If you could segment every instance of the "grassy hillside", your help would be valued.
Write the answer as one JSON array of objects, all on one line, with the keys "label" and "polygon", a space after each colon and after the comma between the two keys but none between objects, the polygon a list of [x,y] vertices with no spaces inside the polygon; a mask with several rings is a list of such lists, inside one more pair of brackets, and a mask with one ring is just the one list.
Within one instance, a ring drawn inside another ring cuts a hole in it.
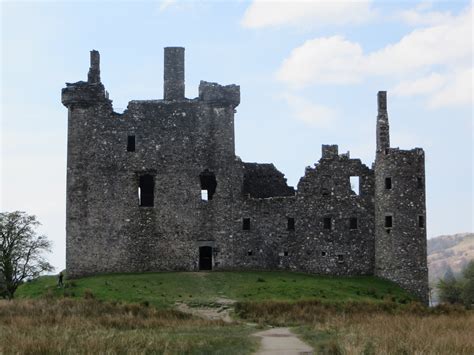
[{"label": "grassy hillside", "polygon": [[448,267],[452,269],[455,274],[459,274],[469,261],[474,259],[474,232],[454,235],[442,236],[434,238],[428,240],[428,255],[429,277],[431,284],[435,284],[438,280],[444,276]]},{"label": "grassy hillside", "polygon": [[407,303],[412,299],[408,294],[393,283],[373,277],[331,277],[285,272],[211,272],[207,273],[168,272],[164,273],[118,274],[102,275],[67,281],[64,289],[57,288],[55,276],[44,277],[21,286],[17,292],[16,298],[36,298],[44,295],[55,296],[83,297],[85,293],[102,300],[122,301],[139,303],[146,302],[158,307],[169,307],[178,302],[193,304],[208,304],[219,298],[227,298],[238,301],[264,301],[271,300],[292,301],[312,299],[330,302],[347,300],[377,302],[387,298],[396,302]]}]

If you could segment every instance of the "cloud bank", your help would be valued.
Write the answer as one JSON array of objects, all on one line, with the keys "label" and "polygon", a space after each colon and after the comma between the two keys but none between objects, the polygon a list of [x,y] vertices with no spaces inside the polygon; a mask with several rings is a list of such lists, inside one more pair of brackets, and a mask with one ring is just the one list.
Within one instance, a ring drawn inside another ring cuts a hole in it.
[{"label": "cloud bank", "polygon": [[403,96],[428,95],[427,101],[428,107],[435,108],[447,106],[472,104],[472,8],[470,7],[457,16],[444,16],[442,22],[429,26],[414,30],[399,41],[372,52],[364,53],[362,46],[341,36],[320,37],[308,40],[302,45],[292,50],[289,57],[285,59],[276,74],[277,79],[287,84],[292,88],[299,89],[312,85],[329,84],[339,85],[359,83],[373,76],[385,76],[400,81],[393,90],[396,94]]}]

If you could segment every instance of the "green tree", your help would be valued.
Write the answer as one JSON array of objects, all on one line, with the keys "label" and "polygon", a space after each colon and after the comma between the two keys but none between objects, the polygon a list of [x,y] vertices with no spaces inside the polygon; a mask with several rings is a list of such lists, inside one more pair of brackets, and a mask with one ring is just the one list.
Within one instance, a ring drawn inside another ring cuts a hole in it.
[{"label": "green tree", "polygon": [[2,274],[0,285],[0,294],[7,298],[12,299],[19,285],[26,280],[38,277],[42,273],[48,271],[52,271],[53,267],[49,264],[43,256],[43,252],[49,252],[51,247],[51,242],[43,235],[38,235],[35,230],[40,224],[33,215],[28,215],[24,212],[16,211],[14,212],[4,212],[0,213],[0,277]]},{"label": "green tree", "polygon": [[439,291],[439,298],[441,302],[449,303],[453,304],[462,302],[461,298],[461,294],[462,290],[459,281],[455,277],[451,269],[448,265],[448,268],[445,274],[443,279],[440,279],[437,286]]},{"label": "green tree", "polygon": [[474,303],[474,260],[471,260],[464,269],[462,274],[463,276],[461,296],[463,302],[467,308],[471,308]]}]

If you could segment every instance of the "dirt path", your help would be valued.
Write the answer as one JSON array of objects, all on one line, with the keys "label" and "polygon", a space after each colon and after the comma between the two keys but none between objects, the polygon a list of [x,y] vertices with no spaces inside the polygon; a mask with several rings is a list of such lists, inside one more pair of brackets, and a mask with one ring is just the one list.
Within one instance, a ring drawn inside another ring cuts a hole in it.
[{"label": "dirt path", "polygon": [[213,303],[213,307],[207,307],[203,306],[199,307],[192,307],[184,303],[177,303],[176,308],[177,309],[182,312],[191,314],[205,319],[214,320],[222,320],[225,322],[230,323],[233,321],[230,315],[230,311],[232,306],[235,301],[230,299],[222,298],[218,298]]},{"label": "dirt path", "polygon": [[261,347],[255,355],[292,355],[313,354],[313,349],[302,341],[292,332],[287,328],[275,328],[253,334],[253,335],[261,338]]}]

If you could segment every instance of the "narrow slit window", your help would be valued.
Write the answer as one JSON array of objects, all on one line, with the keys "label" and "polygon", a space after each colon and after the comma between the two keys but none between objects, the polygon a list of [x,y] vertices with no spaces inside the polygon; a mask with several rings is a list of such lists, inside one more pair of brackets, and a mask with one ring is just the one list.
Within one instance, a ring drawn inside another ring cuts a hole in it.
[{"label": "narrow slit window", "polygon": [[134,152],[135,150],[135,136],[133,135],[129,135],[127,139],[127,151],[130,152]]},{"label": "narrow slit window", "polygon": [[338,254],[337,256],[337,260],[339,263],[343,263],[344,261],[344,255],[342,254]]},{"label": "narrow slit window", "polygon": [[289,255],[288,251],[284,251],[284,256],[288,256]]},{"label": "narrow slit window", "polygon": [[424,228],[425,226],[425,220],[423,215],[419,215],[418,218],[418,224],[419,228]]},{"label": "narrow slit window", "polygon": [[418,189],[422,189],[423,187],[423,178],[419,177],[417,177],[417,187]]},{"label": "narrow slit window", "polygon": [[153,207],[154,205],[154,177],[151,175],[146,174],[148,175],[144,175],[140,176],[139,181],[139,204],[140,206],[149,207]]},{"label": "narrow slit window", "polygon": [[350,183],[351,189],[356,195],[360,195],[360,177],[358,176],[350,176]]},{"label": "narrow slit window", "polygon": [[292,231],[296,230],[295,229],[295,219],[290,217],[290,218],[287,219],[287,230]]},{"label": "narrow slit window", "polygon": [[358,219],[355,217],[351,217],[349,220],[349,226],[351,230],[355,230],[358,229]]},{"label": "narrow slit window", "polygon": [[392,189],[392,181],[391,177],[387,177],[386,179],[385,177],[385,189],[388,189],[386,190]]},{"label": "narrow slit window", "polygon": [[248,256],[252,256],[253,255],[253,251],[252,250],[248,250],[247,254]]},{"label": "narrow slit window", "polygon": [[215,174],[206,169],[205,171],[200,174],[201,195],[201,199],[204,201],[208,201],[212,200],[214,195],[216,191],[217,182],[216,179]]},{"label": "narrow slit window", "polygon": [[250,230],[250,218],[243,218],[242,221],[242,229],[245,230]]},{"label": "narrow slit window", "polygon": [[323,220],[323,228],[329,230],[331,229],[332,222],[331,217],[325,217]]},{"label": "narrow slit window", "polygon": [[385,228],[392,228],[393,226],[393,217],[391,215],[387,215],[386,217],[385,215]]}]

